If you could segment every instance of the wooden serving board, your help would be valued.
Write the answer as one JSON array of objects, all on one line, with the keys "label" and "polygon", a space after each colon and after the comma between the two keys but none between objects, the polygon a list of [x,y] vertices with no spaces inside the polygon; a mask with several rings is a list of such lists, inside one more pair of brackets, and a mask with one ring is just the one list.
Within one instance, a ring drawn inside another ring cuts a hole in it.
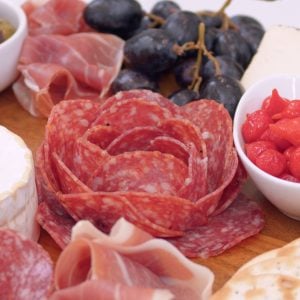
[{"label": "wooden serving board", "polygon": [[[245,194],[259,202],[264,210],[266,219],[266,225],[263,231],[259,234],[244,241],[237,246],[225,252],[224,254],[204,260],[196,258],[195,262],[202,264],[210,268],[215,274],[215,279],[214,290],[219,289],[234,273],[240,266],[250,259],[268,250],[280,247],[296,238],[300,237],[300,222],[289,218],[281,213],[264,198],[258,190],[254,187],[253,183],[249,180],[244,187]],[[23,138],[25,142],[32,151],[34,156],[37,148],[43,139],[46,120],[32,117],[19,105],[10,89],[0,93],[0,124],[6,127]],[[59,255],[60,249],[46,232],[42,230],[39,242],[49,253],[55,262]]]}]

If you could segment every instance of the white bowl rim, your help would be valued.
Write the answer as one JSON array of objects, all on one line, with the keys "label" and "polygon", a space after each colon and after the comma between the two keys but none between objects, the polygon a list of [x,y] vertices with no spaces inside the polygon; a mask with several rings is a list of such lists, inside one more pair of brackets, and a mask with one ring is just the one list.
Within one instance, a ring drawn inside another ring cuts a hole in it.
[{"label": "white bowl rim", "polygon": [[18,39],[21,34],[22,36],[22,34],[27,27],[27,18],[25,14],[25,13],[21,7],[7,0],[0,0],[0,7],[3,5],[7,7],[16,13],[17,17],[19,21],[19,24],[16,30],[12,36],[5,41],[1,43],[0,44],[0,50],[5,47],[12,43],[17,39]]},{"label": "white bowl rim", "polygon": [[[265,83],[273,80],[282,78],[289,79],[292,81],[299,80],[300,82],[300,75],[280,73],[274,74],[266,77],[256,82],[248,88],[241,98],[238,104],[233,122],[233,134],[234,144],[237,151],[242,161],[246,161],[250,167],[254,169],[258,173],[262,176],[265,176],[269,181],[273,180],[274,184],[283,185],[286,187],[296,188],[296,187],[300,188],[300,183],[290,181],[279,178],[268,173],[262,170],[253,163],[248,157],[243,149],[242,144],[239,137],[239,133],[242,129],[237,127],[237,122],[236,121],[240,114],[241,107],[243,106],[246,101],[246,97],[248,93],[250,93]],[[293,98],[288,100],[294,100]],[[263,101],[263,99],[260,100]]]}]

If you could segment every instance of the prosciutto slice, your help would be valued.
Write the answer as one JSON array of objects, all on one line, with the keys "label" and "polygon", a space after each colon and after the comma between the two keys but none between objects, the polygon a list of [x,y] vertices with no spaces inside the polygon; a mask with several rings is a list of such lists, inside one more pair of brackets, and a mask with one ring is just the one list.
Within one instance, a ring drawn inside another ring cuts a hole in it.
[{"label": "prosciutto slice", "polygon": [[121,218],[114,225],[109,236],[104,234],[87,221],[80,221],[73,227],[71,243],[64,249],[58,260],[55,271],[55,286],[56,290],[50,299],[71,299],[80,300],[89,295],[89,299],[146,299],[160,299],[164,300],[173,299],[189,300],[206,299],[211,295],[212,284],[214,279],[213,273],[208,269],[187,259],[174,247],[169,243],[163,240],[157,239]]},{"label": "prosciutto slice", "polygon": [[78,33],[67,36],[57,35],[41,35],[33,37],[28,37],[25,41],[19,62],[19,69],[22,75],[13,87],[16,96],[21,105],[34,116],[48,116],[54,104],[58,103],[59,101],[77,98],[89,99],[94,100],[100,97],[105,97],[109,89],[111,83],[118,74],[122,62],[124,41],[117,37],[109,34],[91,33]]},{"label": "prosciutto slice", "polygon": [[82,13],[86,5],[84,1],[78,0],[63,0],[35,1],[31,0],[33,1],[28,1],[23,4],[23,9],[27,15],[29,26],[29,35],[52,34],[61,34],[66,35],[83,31],[87,26],[84,22],[82,15]]}]

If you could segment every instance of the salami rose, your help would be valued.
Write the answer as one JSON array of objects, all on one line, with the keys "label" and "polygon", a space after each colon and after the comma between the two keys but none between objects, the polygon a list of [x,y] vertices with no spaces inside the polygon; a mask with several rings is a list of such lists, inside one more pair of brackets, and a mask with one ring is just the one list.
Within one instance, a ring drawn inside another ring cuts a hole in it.
[{"label": "salami rose", "polygon": [[[83,219],[88,220],[105,232],[109,232],[114,224],[121,216],[155,236],[176,239],[178,248],[187,249],[179,246],[182,236],[190,240],[206,231],[210,231],[214,218],[218,217],[218,224],[242,224],[243,239],[259,231],[263,225],[263,220],[257,205],[239,205],[239,210],[249,209],[249,215],[258,216],[253,228],[247,228],[245,222],[238,222],[238,218],[244,214],[224,214],[238,196],[240,187],[246,178],[244,169],[239,163],[232,139],[232,120],[223,106],[212,100],[200,100],[182,107],[175,106],[167,99],[160,95],[146,90],[119,92],[101,104],[86,100],[62,101],[54,107],[47,123],[45,138],[37,154],[36,165],[39,198],[41,202],[38,217],[40,224],[48,231],[62,248],[68,243],[70,229],[75,222]],[[226,234],[227,245],[221,245],[219,249],[215,249],[218,245],[210,245],[215,248],[211,253],[219,253],[240,241],[236,234],[231,238],[225,227],[224,231],[212,230],[219,240]],[[193,246],[193,254],[190,250],[186,253],[191,257],[202,254]],[[240,201],[249,202],[243,196]],[[209,256],[209,248],[204,256]],[[47,225],[51,219],[51,226]],[[201,227],[201,233],[197,231]]]}]

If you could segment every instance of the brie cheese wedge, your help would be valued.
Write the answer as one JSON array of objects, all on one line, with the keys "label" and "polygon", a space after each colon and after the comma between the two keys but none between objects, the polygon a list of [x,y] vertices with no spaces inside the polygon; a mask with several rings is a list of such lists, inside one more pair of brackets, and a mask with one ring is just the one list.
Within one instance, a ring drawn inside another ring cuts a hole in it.
[{"label": "brie cheese wedge", "polygon": [[32,154],[30,150],[21,138],[4,127],[0,125],[0,227],[5,227],[10,228],[22,233],[25,236],[36,241],[39,236],[39,227],[36,221],[35,217],[38,204],[35,182],[34,164]]},{"label": "brie cheese wedge", "polygon": [[300,29],[283,26],[275,26],[267,30],[256,53],[244,74],[241,80],[242,85],[247,89],[256,82],[267,76],[275,74],[286,74],[295,75],[300,74],[300,63],[299,59],[300,47]]}]

